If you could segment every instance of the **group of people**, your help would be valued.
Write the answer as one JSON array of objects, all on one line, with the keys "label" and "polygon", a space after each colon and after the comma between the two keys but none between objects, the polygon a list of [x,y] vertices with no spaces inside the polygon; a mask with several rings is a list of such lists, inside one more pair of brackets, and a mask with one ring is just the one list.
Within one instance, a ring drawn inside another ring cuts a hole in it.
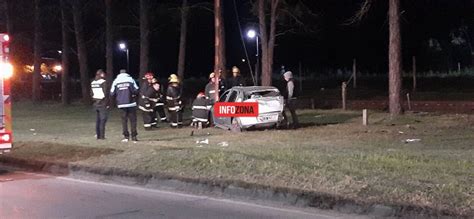
[{"label": "group of people", "polygon": [[[107,90],[106,73],[102,70],[97,71],[95,79],[91,82],[92,96],[94,102],[93,106],[96,113],[96,133],[97,139],[105,139],[105,127],[107,120],[108,112],[113,98],[117,106],[121,113],[123,142],[134,141],[138,141],[137,136],[137,108],[142,111],[144,126],[145,130],[151,130],[157,126],[158,121],[170,123],[171,127],[178,128],[182,126],[182,117],[183,105],[181,99],[181,94],[180,81],[177,75],[171,74],[169,78],[169,84],[164,96],[161,87],[158,81],[151,72],[146,73],[140,84],[140,88],[132,77],[128,74],[126,70],[122,69],[110,86],[110,90]],[[165,105],[167,106],[169,117],[169,122],[165,112]],[[130,132],[128,127],[130,121]]]},{"label": "group of people", "polygon": [[[182,91],[179,77],[175,74],[171,74],[168,79],[168,86],[165,93],[156,77],[150,72],[146,73],[140,82],[140,86],[138,86],[135,80],[128,74],[126,70],[122,69],[112,83],[109,91],[107,88],[106,73],[101,69],[96,72],[95,79],[91,82],[92,96],[94,102],[93,106],[96,113],[96,135],[97,139],[105,139],[105,128],[108,116],[108,109],[110,108],[113,98],[121,114],[123,142],[134,141],[138,141],[137,136],[137,107],[142,113],[144,126],[145,130],[151,130],[158,127],[158,122],[168,122],[172,128],[181,128],[183,124],[183,103],[181,99],[181,95]],[[245,86],[245,81],[241,75],[239,69],[235,65],[232,69],[232,77],[225,79],[216,77],[215,73],[209,74],[209,81],[205,88],[205,92],[199,92],[196,98],[193,102],[192,109],[193,120],[192,124],[199,128],[203,128],[212,124],[212,114],[211,109],[213,105],[218,99],[218,95],[235,86]],[[284,77],[287,82],[287,87],[284,93],[287,101],[285,106],[291,113],[294,125],[299,126],[298,121],[292,104],[294,87],[293,77],[290,71],[284,73]],[[167,108],[168,117],[165,112],[165,107]],[[130,132],[127,124],[130,123]]]}]

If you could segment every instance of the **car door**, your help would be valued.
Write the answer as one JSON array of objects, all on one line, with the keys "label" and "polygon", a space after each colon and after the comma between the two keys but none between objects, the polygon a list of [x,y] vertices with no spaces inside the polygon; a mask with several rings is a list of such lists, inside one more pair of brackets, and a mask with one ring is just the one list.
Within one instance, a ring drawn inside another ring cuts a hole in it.
[{"label": "car door", "polygon": [[[214,113],[212,113],[213,117],[214,124],[220,126],[227,126],[226,122],[225,117],[216,117]],[[227,90],[220,96],[219,101],[220,102],[226,102],[231,91],[232,90]],[[214,109],[215,108],[210,109],[213,111]]]}]

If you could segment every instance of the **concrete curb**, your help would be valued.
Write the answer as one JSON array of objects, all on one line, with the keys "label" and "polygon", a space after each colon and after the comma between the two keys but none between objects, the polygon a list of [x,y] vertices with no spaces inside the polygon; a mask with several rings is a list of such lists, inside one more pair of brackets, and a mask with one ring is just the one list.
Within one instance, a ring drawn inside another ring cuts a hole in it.
[{"label": "concrete curb", "polygon": [[211,180],[203,178],[190,178],[159,173],[143,173],[133,172],[117,168],[100,168],[82,165],[54,162],[27,160],[4,156],[0,156],[0,163],[9,166],[31,171],[44,172],[56,175],[65,175],[76,178],[83,178],[101,181],[112,182],[130,185],[138,185],[156,189],[178,191],[198,194],[256,200],[269,201],[300,207],[313,207],[321,209],[334,210],[342,213],[366,215],[376,217],[429,218],[468,218],[471,216],[465,215],[458,215],[454,212],[447,209],[441,210],[426,207],[400,204],[387,205],[368,203],[333,195],[302,190],[279,187],[275,188],[268,186],[250,183],[242,181],[220,180]]}]

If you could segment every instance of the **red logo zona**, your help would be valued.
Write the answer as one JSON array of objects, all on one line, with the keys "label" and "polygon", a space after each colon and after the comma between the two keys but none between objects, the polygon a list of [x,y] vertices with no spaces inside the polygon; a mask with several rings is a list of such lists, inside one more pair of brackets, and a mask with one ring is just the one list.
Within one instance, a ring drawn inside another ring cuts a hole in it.
[{"label": "red logo zona", "polygon": [[235,103],[229,102],[219,102],[214,105],[214,115],[217,117],[258,117],[258,103],[256,102]]}]

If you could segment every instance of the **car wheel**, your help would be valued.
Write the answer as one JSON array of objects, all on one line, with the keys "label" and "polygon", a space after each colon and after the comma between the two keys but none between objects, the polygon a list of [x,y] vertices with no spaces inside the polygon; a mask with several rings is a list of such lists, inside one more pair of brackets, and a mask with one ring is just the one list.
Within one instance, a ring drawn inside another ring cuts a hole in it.
[{"label": "car wheel", "polygon": [[245,130],[241,127],[240,120],[238,118],[234,118],[232,119],[231,130],[235,132],[241,132]]}]

